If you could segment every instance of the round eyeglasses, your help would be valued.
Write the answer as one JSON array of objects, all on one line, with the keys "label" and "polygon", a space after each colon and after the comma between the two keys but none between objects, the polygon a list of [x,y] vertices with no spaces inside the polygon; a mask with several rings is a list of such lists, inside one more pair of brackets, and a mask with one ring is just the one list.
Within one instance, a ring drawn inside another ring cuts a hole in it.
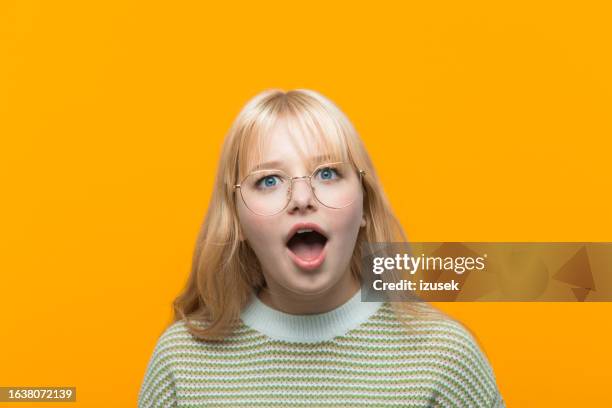
[{"label": "round eyeglasses", "polygon": [[233,186],[234,190],[239,189],[243,202],[248,209],[258,215],[270,216],[279,213],[287,207],[291,199],[294,180],[308,180],[312,192],[317,201],[326,207],[334,209],[340,209],[353,203],[359,196],[359,191],[365,171],[360,169],[356,171],[351,164],[343,162],[321,164],[308,176],[301,176],[291,177],[281,170],[271,169],[261,170],[253,172],[244,178],[240,183]]}]

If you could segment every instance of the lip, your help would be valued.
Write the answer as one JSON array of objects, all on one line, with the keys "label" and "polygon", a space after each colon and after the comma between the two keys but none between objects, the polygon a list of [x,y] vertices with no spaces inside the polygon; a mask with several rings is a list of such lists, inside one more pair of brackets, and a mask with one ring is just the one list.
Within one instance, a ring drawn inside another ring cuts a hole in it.
[{"label": "lip", "polygon": [[319,233],[324,236],[328,241],[329,239],[327,234],[318,224],[310,222],[301,222],[293,225],[288,234],[285,238],[285,243],[286,245],[296,232],[301,229],[311,229]]}]

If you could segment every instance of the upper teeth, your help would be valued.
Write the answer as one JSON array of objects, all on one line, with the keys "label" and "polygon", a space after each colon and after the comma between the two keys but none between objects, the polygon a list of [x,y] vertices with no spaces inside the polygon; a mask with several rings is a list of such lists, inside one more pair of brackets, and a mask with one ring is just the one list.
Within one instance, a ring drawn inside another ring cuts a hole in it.
[{"label": "upper teeth", "polygon": [[314,230],[310,229],[300,229],[296,231],[298,232],[296,233],[300,233],[311,232]]}]

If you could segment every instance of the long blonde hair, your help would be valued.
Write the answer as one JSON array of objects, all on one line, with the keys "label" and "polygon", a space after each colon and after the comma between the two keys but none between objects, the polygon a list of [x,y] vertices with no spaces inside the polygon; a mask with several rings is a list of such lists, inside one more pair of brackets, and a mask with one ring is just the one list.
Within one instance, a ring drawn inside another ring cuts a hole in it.
[{"label": "long blonde hair", "polygon": [[[364,192],[363,213],[366,219],[366,226],[360,230],[350,264],[350,270],[354,277],[360,280],[362,243],[373,242],[407,242],[405,232],[392,210],[364,145],[353,126],[344,113],[328,99],[315,91],[303,89],[285,91],[278,89],[270,89],[260,93],[247,102],[233,123],[224,141],[211,197],[206,216],[200,230],[194,251],[190,276],[183,291],[173,302],[174,321],[184,320],[190,332],[199,339],[213,341],[221,340],[237,327],[242,309],[248,301],[251,293],[266,285],[260,263],[246,240],[240,240],[240,227],[236,203],[237,197],[233,188],[245,175],[250,163],[256,162],[261,155],[265,134],[281,117],[291,121],[290,130],[297,135],[310,137],[330,155],[351,163],[355,168],[365,170],[363,181]],[[411,304],[413,310],[423,314],[424,304]],[[395,307],[407,309],[400,304]]]}]

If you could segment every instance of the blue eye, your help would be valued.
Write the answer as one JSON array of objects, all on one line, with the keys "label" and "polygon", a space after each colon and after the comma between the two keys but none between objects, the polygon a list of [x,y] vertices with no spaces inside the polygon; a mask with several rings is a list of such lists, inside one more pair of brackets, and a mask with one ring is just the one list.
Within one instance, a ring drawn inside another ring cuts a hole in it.
[{"label": "blue eye", "polygon": [[335,168],[329,167],[324,167],[317,172],[317,175],[320,175],[323,180],[332,180],[334,175],[339,176],[338,172]]},{"label": "blue eye", "polygon": [[280,178],[279,180],[278,176],[273,175],[269,175],[259,179],[256,183],[257,188],[258,187],[269,188],[274,187],[278,184],[280,183]]}]

